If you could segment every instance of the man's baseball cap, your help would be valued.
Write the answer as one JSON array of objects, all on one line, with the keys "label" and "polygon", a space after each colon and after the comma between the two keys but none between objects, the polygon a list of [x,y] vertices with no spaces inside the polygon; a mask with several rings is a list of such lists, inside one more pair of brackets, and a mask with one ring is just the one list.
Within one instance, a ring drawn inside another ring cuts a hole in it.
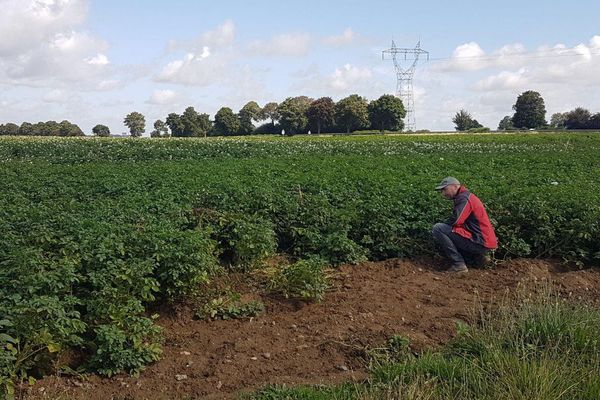
[{"label": "man's baseball cap", "polygon": [[435,190],[441,190],[445,188],[446,186],[456,184],[456,185],[460,185],[460,182],[455,178],[450,176],[443,179],[438,186],[435,187]]}]

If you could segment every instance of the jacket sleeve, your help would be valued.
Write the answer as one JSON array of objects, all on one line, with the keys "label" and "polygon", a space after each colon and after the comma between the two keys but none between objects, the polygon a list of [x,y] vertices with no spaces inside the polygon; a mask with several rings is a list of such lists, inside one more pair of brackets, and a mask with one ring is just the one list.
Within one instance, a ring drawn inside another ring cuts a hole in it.
[{"label": "jacket sleeve", "polygon": [[467,197],[460,196],[455,203],[452,217],[449,218],[446,223],[452,226],[458,226],[463,225],[466,220],[472,212],[472,208],[469,202]]}]

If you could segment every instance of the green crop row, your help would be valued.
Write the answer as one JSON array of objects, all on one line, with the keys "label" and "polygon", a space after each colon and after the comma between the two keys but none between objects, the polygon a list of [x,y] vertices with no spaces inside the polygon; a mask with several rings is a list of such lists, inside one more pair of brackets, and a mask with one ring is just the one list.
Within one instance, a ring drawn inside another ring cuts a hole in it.
[{"label": "green crop row", "polygon": [[[451,205],[431,189],[445,175],[456,175],[484,201],[496,226],[500,244],[497,256],[554,257],[581,264],[597,264],[600,259],[600,193],[595,188],[600,171],[600,135],[544,135],[425,136],[421,137],[345,137],[164,140],[109,140],[78,138],[0,138],[0,204],[0,321],[0,375],[3,379],[34,372],[42,374],[59,352],[74,350],[86,369],[109,375],[122,371],[134,372],[160,356],[160,331],[147,309],[156,302],[175,301],[205,286],[215,274],[227,268],[242,271],[253,269],[278,252],[297,260],[316,257],[333,264],[394,257],[412,257],[433,253],[430,227],[450,213]],[[281,279],[298,287],[309,282],[295,282],[313,271],[308,267]]]}]

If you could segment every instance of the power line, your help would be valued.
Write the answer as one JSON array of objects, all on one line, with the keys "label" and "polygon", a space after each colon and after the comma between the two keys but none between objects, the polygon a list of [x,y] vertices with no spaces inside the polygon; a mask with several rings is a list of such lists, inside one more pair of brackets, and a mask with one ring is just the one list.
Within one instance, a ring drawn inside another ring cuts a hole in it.
[{"label": "power line", "polygon": [[[490,56],[466,56],[430,58],[429,57],[429,61],[457,60],[480,60],[484,61],[486,60],[509,59],[526,59],[545,58],[568,57],[576,57],[595,56],[600,55],[600,52],[590,52],[588,53],[564,54],[543,54],[535,55],[535,53],[525,54],[502,55]],[[577,51],[575,50],[566,50],[569,51]]]}]

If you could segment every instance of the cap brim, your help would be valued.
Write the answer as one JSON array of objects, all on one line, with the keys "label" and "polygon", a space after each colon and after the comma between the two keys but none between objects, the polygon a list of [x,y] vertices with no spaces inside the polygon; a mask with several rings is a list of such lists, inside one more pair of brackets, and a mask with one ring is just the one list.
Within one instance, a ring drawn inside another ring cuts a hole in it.
[{"label": "cap brim", "polygon": [[444,189],[447,185],[440,185],[434,188],[436,189],[433,190],[437,190],[436,191]]}]

